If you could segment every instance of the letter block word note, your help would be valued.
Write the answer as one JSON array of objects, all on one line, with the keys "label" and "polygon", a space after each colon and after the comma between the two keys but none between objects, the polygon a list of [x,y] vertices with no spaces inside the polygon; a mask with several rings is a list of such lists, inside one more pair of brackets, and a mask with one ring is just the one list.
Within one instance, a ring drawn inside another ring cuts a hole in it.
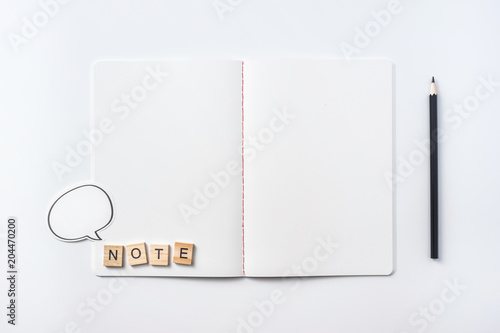
[{"label": "letter block word note", "polygon": [[119,245],[104,245],[104,250],[103,265],[107,267],[122,267],[123,263],[123,246]]},{"label": "letter block word note", "polygon": [[193,246],[195,245],[191,243],[187,243],[175,242],[174,254],[173,258],[173,262],[177,264],[190,265],[192,264],[193,250]]},{"label": "letter block word note", "polygon": [[160,266],[168,266],[169,264],[169,246],[168,244],[164,245],[152,244],[149,247],[150,256],[149,257],[150,263],[151,265]]},{"label": "letter block word note", "polygon": [[139,265],[148,263],[148,261],[145,243],[139,243],[135,244],[131,244],[126,246],[127,250],[128,261],[131,266]]}]

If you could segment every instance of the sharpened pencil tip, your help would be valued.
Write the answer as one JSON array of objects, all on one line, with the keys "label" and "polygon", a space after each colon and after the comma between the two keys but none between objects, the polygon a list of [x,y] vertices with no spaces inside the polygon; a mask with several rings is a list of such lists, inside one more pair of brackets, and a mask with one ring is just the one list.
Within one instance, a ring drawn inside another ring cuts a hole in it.
[{"label": "sharpened pencil tip", "polygon": [[435,82],[434,77],[432,77],[432,81],[430,87],[430,95],[437,95],[436,86]]}]

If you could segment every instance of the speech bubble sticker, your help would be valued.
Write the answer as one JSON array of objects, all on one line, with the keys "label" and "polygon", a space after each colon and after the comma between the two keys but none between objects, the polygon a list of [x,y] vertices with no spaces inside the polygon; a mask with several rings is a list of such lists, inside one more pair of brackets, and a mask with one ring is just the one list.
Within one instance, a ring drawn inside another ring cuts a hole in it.
[{"label": "speech bubble sticker", "polygon": [[48,224],[51,231],[59,240],[70,242],[75,242],[87,239],[95,241],[101,240],[98,232],[106,228],[111,224],[113,217],[113,206],[110,197],[103,189],[95,185],[89,184],[76,187],[64,193],[54,202],[49,211],[48,216]]}]

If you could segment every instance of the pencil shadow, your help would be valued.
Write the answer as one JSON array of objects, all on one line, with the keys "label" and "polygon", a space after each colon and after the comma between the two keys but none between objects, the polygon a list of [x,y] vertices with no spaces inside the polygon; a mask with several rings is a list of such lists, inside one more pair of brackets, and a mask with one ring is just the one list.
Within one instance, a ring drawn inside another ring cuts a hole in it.
[{"label": "pencil shadow", "polygon": [[[393,121],[392,126],[392,162],[393,176],[397,170],[397,159],[395,158],[397,151],[397,146],[396,142],[397,134],[397,130],[396,126],[397,122],[396,104],[397,98],[396,70],[394,62],[392,65],[392,117]],[[392,191],[393,207],[392,214],[393,232],[392,236],[393,242],[393,270],[390,275],[392,275],[396,272],[397,268],[397,185],[394,180],[392,183]]]}]

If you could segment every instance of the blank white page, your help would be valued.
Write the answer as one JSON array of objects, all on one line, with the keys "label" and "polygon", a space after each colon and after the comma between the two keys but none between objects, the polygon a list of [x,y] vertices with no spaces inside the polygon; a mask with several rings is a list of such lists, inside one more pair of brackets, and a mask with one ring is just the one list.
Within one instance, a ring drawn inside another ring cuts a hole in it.
[{"label": "blank white page", "polygon": [[[115,215],[113,223],[100,233],[104,241],[93,243],[95,272],[99,275],[142,276],[242,276],[242,229],[241,138],[242,92],[241,61],[103,61],[95,64],[92,73],[94,123],[97,128],[103,119],[108,119],[113,128],[95,148],[93,159],[93,175],[95,182],[108,192],[113,202]],[[148,265],[130,266],[125,255],[123,268],[103,267],[103,246],[140,243],[152,244],[170,244],[169,265],[165,267]],[[194,243],[194,257],[192,266],[175,264],[172,260],[175,242]],[[183,204],[198,212],[186,219],[179,209]],[[229,179],[222,174],[227,173],[228,163],[233,173]]]},{"label": "blank white page", "polygon": [[393,271],[393,232],[392,187],[384,177],[392,171],[392,66],[389,61],[375,60],[344,61],[340,60],[254,60],[244,62],[244,124],[245,146],[244,177],[244,226],[245,274],[250,276],[341,275],[387,275]]}]

